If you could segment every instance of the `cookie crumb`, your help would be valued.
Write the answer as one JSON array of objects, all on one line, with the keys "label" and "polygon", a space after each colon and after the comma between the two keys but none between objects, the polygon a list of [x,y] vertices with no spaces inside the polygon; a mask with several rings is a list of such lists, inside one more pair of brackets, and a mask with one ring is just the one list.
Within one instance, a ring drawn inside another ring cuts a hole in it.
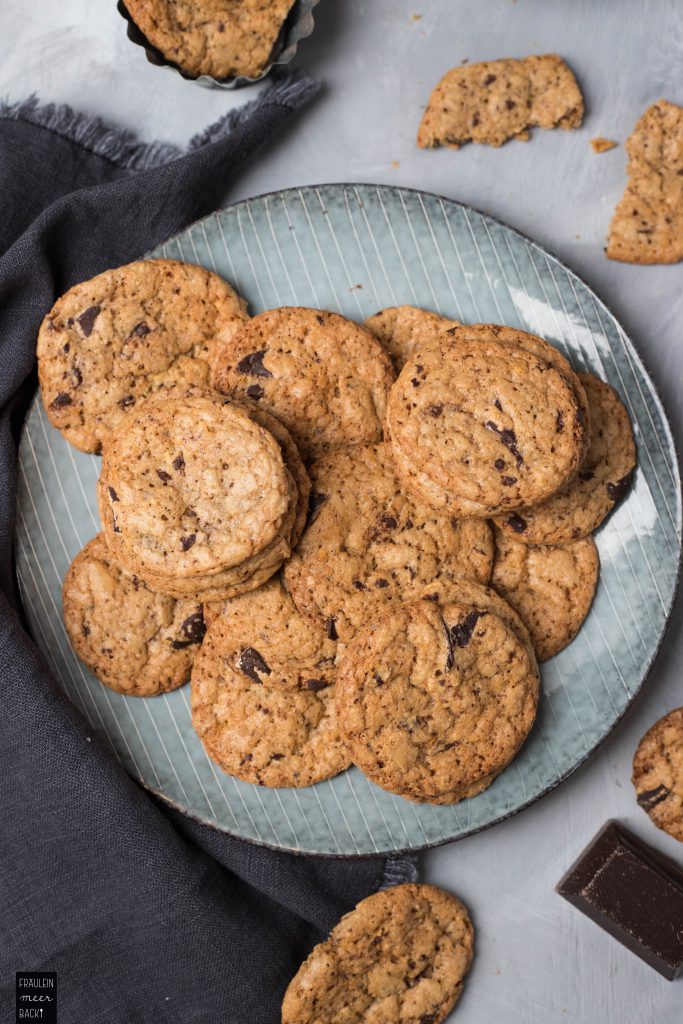
[{"label": "cookie crumb", "polygon": [[591,146],[594,152],[600,154],[608,151],[619,146],[616,141],[603,137],[597,137],[592,139],[591,140]]},{"label": "cookie crumb", "polygon": [[415,13],[411,14],[411,20],[414,22],[418,22],[422,19],[422,15],[418,13]]},{"label": "cookie crumb", "polygon": [[391,163],[391,167],[396,169],[400,167],[400,162],[397,160],[392,160]]}]

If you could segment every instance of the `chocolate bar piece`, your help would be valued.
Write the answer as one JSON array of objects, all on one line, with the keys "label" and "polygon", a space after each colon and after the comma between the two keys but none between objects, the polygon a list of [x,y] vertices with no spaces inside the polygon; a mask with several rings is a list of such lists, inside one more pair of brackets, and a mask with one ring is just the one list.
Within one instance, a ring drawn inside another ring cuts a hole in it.
[{"label": "chocolate bar piece", "polygon": [[683,868],[662,854],[648,846],[614,820],[610,821],[600,831],[557,885],[556,891],[667,979],[673,980],[683,973]]}]

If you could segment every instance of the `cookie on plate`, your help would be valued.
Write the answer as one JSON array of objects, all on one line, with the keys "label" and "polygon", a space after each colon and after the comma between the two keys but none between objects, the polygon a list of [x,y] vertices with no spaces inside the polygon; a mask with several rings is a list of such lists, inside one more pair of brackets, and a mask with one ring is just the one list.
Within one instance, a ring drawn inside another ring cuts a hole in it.
[{"label": "cookie on plate", "polygon": [[193,577],[186,579],[176,577],[168,579],[167,575],[148,573],[148,577],[157,587],[178,597],[194,595],[204,603],[225,601],[261,586],[277,571],[296,545],[304,529],[308,512],[310,481],[296,446],[288,431],[277,419],[255,405],[250,403],[242,406],[251,419],[267,430],[280,445],[285,466],[296,484],[297,496],[276,537],[255,555],[233,567],[229,568],[200,581]]},{"label": "cookie on plate", "polygon": [[628,412],[614,390],[607,384],[591,374],[581,374],[580,378],[588,399],[591,443],[576,477],[561,490],[544,502],[497,518],[495,523],[504,531],[531,545],[563,545],[590,535],[628,494],[636,465],[636,448]]},{"label": "cookie on plate", "polygon": [[248,322],[223,349],[217,361],[212,381],[218,390],[242,400],[255,402],[282,421],[292,435],[306,462],[330,451],[352,444],[381,440],[383,420],[388,392],[394,378],[391,362],[381,345],[367,330],[337,314],[307,308],[283,307],[262,313]]},{"label": "cookie on plate", "polygon": [[639,120],[626,144],[628,156],[628,180],[625,192],[616,209],[610,227],[606,253],[610,259],[641,264],[674,263],[683,259],[683,108],[662,99],[650,107]]},{"label": "cookie on plate", "polygon": [[204,636],[205,626],[201,606],[192,600],[175,600],[170,596],[152,592],[141,580],[115,563],[103,537],[100,533],[75,558],[66,575],[63,586],[64,621],[71,645],[78,656],[105,685],[122,694],[146,697],[177,688],[189,679],[192,663]]},{"label": "cookie on plate", "polygon": [[655,825],[679,840],[683,842],[683,707],[670,712],[653,725],[640,742],[634,758],[632,780],[636,790],[638,803],[648,814]]},{"label": "cookie on plate", "polygon": [[280,537],[284,523],[292,530],[297,498],[297,486],[284,462],[281,447],[269,431],[253,421],[242,406],[222,400],[215,392],[173,390],[142,403],[110,438],[104,452],[97,497],[106,540],[118,561],[156,587],[160,580],[192,580],[207,585],[219,574],[252,558]]},{"label": "cookie on plate", "polygon": [[572,129],[580,126],[584,108],[583,99],[575,77],[565,62],[555,54],[515,59],[504,59],[479,63],[452,69],[441,79],[430,97],[418,131],[418,145],[423,148],[446,146],[455,149],[470,141],[498,147],[513,137],[527,142],[532,127]]},{"label": "cookie on plate", "polygon": [[365,321],[365,326],[382,344],[391,357],[397,374],[417,347],[432,339],[435,335],[459,325],[459,321],[449,319],[431,311],[408,305],[383,308]]},{"label": "cookie on plate", "polygon": [[186,72],[195,76],[206,75],[219,79],[237,76],[258,77],[267,65],[294,0],[212,0],[208,2],[193,0],[126,0],[126,6],[132,18],[149,41],[170,61]]},{"label": "cookie on plate", "polygon": [[406,485],[436,507],[447,507],[455,516],[486,516],[502,510],[537,503],[556,491],[576,474],[585,451],[585,418],[577,391],[567,375],[536,354],[497,339],[495,332],[482,332],[473,340],[463,339],[458,328],[426,346],[405,365],[389,396],[387,426],[398,473]]},{"label": "cookie on plate", "polygon": [[599,576],[599,559],[595,543],[590,537],[559,547],[529,547],[513,536],[495,529],[495,555],[491,584],[519,614],[528,629],[538,662],[547,660],[569,645],[577,634],[591,607]]},{"label": "cookie on plate", "polygon": [[459,998],[473,955],[473,929],[466,909],[459,900],[442,890],[430,885],[408,883],[379,891],[359,903],[354,910],[344,916],[326,941],[316,946],[289,985],[282,1005],[282,1024],[386,1024],[441,1024]]},{"label": "cookie on plate", "polygon": [[37,343],[38,370],[43,402],[50,422],[76,447],[87,452],[99,452],[107,433],[118,426],[139,402],[165,384],[209,385],[210,365],[217,351],[247,318],[246,304],[223,279],[201,267],[172,260],[144,260],[111,270],[75,286],[58,300],[42,322]]},{"label": "cookie on plate", "polygon": [[338,774],[349,766],[350,760],[337,729],[334,696],[336,644],[298,612],[281,580],[275,577],[261,588],[210,610],[209,623],[202,656],[195,661],[192,675],[191,696],[193,724],[207,752],[225,771],[248,782],[269,786],[306,786]]},{"label": "cookie on plate", "polygon": [[337,679],[336,700],[339,728],[353,760],[371,780],[383,788],[418,802],[453,803],[481,791],[508,765],[525,740],[534,721],[538,698],[539,674],[533,653],[505,619],[491,610],[483,612],[464,603],[423,600],[391,608],[360,630],[341,656]]},{"label": "cookie on plate", "polygon": [[401,487],[389,449],[385,444],[357,446],[332,453],[310,466],[313,485],[312,510],[307,529],[284,572],[298,608],[343,643],[350,641],[365,622],[391,603],[404,601],[419,596],[425,585],[466,575],[486,584],[490,577],[493,558],[493,544],[490,526],[484,520],[459,520],[429,508]]}]

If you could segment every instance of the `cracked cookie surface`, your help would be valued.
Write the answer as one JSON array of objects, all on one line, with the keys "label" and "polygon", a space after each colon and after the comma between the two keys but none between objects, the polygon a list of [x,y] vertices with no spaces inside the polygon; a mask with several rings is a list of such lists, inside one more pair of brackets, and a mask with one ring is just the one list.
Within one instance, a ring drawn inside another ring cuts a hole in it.
[{"label": "cracked cookie surface", "polygon": [[353,444],[380,440],[388,392],[394,378],[391,361],[379,342],[365,329],[337,314],[299,307],[283,307],[260,314],[249,321],[222,350],[215,367],[213,383],[218,390],[244,401],[253,401],[282,421],[292,435],[306,462],[329,451]]},{"label": "cracked cookie surface", "polygon": [[456,802],[479,791],[508,765],[528,735],[535,717],[538,694],[538,671],[533,654],[508,623],[492,611],[480,611],[462,603],[422,600],[390,609],[358,632],[340,658],[336,694],[339,728],[354,761],[373,782],[390,791],[422,802]]},{"label": "cracked cookie surface", "polygon": [[41,325],[37,345],[38,368],[42,399],[50,421],[75,447],[88,452],[99,452],[109,430],[116,428],[142,400],[165,384],[209,385],[210,364],[216,352],[247,318],[246,305],[227,282],[201,267],[172,260],[147,260],[110,270],[73,287],[55,303]]},{"label": "cracked cookie surface", "polygon": [[661,100],[642,114],[626,144],[628,159],[626,191],[617,206],[610,227],[606,253],[610,259],[640,264],[675,263],[683,259],[683,107]]},{"label": "cracked cookie surface", "polygon": [[315,947],[288,987],[282,1006],[282,1024],[441,1024],[457,1001],[472,960],[474,932],[466,909],[457,898],[434,886],[408,883],[380,891],[362,901],[338,923],[326,941]]},{"label": "cracked cookie surface", "polygon": [[648,814],[655,825],[679,840],[683,842],[683,707],[670,712],[653,725],[641,740],[634,757],[632,780],[636,790],[638,803]]},{"label": "cracked cookie surface", "polygon": [[365,321],[365,326],[381,343],[390,356],[397,374],[416,348],[432,339],[435,335],[460,325],[459,321],[449,319],[431,311],[408,305],[383,308]]},{"label": "cracked cookie surface", "polygon": [[256,554],[237,565],[198,581],[195,576],[185,579],[146,572],[147,579],[158,589],[178,597],[193,595],[204,603],[227,600],[257,588],[270,579],[288,557],[303,532],[308,512],[310,481],[296,446],[286,428],[274,417],[250,403],[242,407],[248,416],[272,435],[280,446],[284,463],[296,486],[296,501],[292,501],[290,508],[275,538]]},{"label": "cracked cookie surface", "polygon": [[277,577],[255,591],[209,610],[209,624],[202,657],[195,661],[192,675],[191,694],[193,725],[210,756],[228,773],[244,780],[268,786],[307,786],[347,769],[351,760],[338,734],[334,696],[336,644],[298,612],[281,580]]},{"label": "cracked cookie surface", "polygon": [[167,0],[125,0],[128,12],[151,44],[159,49],[165,57],[190,74],[212,76],[219,79],[240,75],[256,78],[268,63],[282,27],[295,0]]},{"label": "cracked cookie surface", "polygon": [[387,426],[398,473],[427,502],[442,508],[445,494],[449,510],[455,515],[485,516],[510,508],[533,504],[555,492],[576,473],[584,454],[586,425],[578,394],[568,376],[536,354],[498,339],[494,331],[479,333],[475,339],[465,340],[457,329],[422,348],[404,367],[389,396]]},{"label": "cracked cookie surface", "polygon": [[455,149],[470,141],[498,147],[513,137],[527,142],[532,127],[573,129],[581,125],[584,108],[583,99],[575,77],[565,62],[556,55],[543,55],[517,59],[504,59],[479,63],[452,69],[443,77],[431,94],[418,131],[418,145],[423,148],[432,148],[445,145]]},{"label": "cracked cookie surface", "polygon": [[559,547],[530,547],[497,529],[495,533],[495,555],[491,584],[519,614],[528,629],[537,659],[543,662],[566,647],[576,636],[591,607],[599,576],[599,558],[593,538],[587,538]]},{"label": "cracked cookie surface", "polygon": [[490,526],[484,520],[459,520],[431,509],[401,487],[387,445],[364,445],[335,452],[311,465],[313,492],[309,524],[284,573],[299,609],[344,642],[351,640],[360,626],[391,603],[405,601],[418,596],[426,585],[466,575],[486,584],[490,578],[493,556],[493,544]]},{"label": "cracked cookie surface", "polygon": [[189,679],[192,664],[204,636],[205,628],[201,605],[191,600],[176,601],[170,596],[151,592],[139,578],[115,564],[103,537],[100,533],[74,559],[64,580],[63,591],[64,620],[71,645],[78,656],[103,683],[119,693],[144,697],[175,689]]},{"label": "cracked cookie surface", "polygon": [[251,419],[243,407],[226,401],[213,392],[168,392],[162,397],[149,399],[127,418],[105,447],[98,487],[100,514],[107,543],[125,567],[144,576],[187,579],[211,577],[254,556],[276,538],[296,503],[296,485],[284,463],[282,451],[273,435]]},{"label": "cracked cookie surface", "polygon": [[590,535],[628,494],[636,464],[636,448],[628,412],[616,393],[608,384],[591,374],[581,374],[580,378],[588,399],[590,427],[590,444],[578,473],[574,479],[549,499],[531,508],[521,508],[511,514],[496,517],[496,525],[505,532],[530,545],[563,545]]}]

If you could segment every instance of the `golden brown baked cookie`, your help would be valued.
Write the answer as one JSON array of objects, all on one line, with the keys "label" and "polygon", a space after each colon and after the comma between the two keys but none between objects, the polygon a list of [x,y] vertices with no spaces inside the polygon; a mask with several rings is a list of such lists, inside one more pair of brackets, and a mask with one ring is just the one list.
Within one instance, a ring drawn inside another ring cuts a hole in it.
[{"label": "golden brown baked cookie", "polygon": [[653,725],[641,740],[634,757],[632,780],[636,790],[638,803],[648,814],[655,825],[679,840],[683,842],[683,707],[670,712]]},{"label": "golden brown baked cookie", "polygon": [[294,0],[125,0],[130,15],[147,38],[167,59],[194,76],[207,75],[220,79],[240,75],[257,78],[267,65]]},{"label": "golden brown baked cookie", "polygon": [[63,591],[64,620],[71,645],[78,656],[103,683],[117,692],[134,696],[150,696],[177,688],[189,678],[191,666],[206,631],[201,606],[190,600],[175,601],[171,596],[151,592],[138,577],[115,564],[103,537],[100,533],[84,547],[72,563],[64,580]]},{"label": "golden brown baked cookie", "polygon": [[473,929],[465,907],[455,897],[433,886],[409,883],[382,890],[363,900],[339,922],[326,941],[316,946],[289,985],[282,1005],[282,1024],[381,1024],[442,1024],[459,998],[473,956]]},{"label": "golden brown baked cookie", "polygon": [[391,392],[387,412],[387,426],[397,470],[407,487],[411,487],[427,502],[443,508],[445,491],[448,510],[455,515],[483,516],[537,502],[555,492],[576,473],[584,453],[586,427],[577,391],[566,375],[535,354],[500,341],[493,332],[470,341],[461,338],[459,328],[422,348],[417,357],[407,362]]},{"label": "golden brown baked cookie", "polygon": [[607,384],[591,374],[581,374],[580,378],[588,399],[591,441],[578,475],[560,491],[541,504],[497,517],[496,526],[530,545],[561,545],[590,535],[625,497],[630,488],[636,463],[636,449],[628,413],[614,390]]},{"label": "golden brown baked cookie", "polygon": [[210,612],[203,656],[196,660],[192,675],[191,694],[193,724],[209,755],[226,771],[246,781],[269,786],[307,786],[347,769],[351,761],[338,733],[334,696],[336,644],[298,613],[280,578],[274,578],[260,589],[237,598]]},{"label": "golden brown baked cookie", "polygon": [[281,448],[271,434],[252,420],[242,406],[225,401],[213,392],[196,390],[192,392],[172,391],[142,403],[110,438],[104,452],[98,488],[98,500],[106,541],[120,562],[149,581],[155,578],[204,580],[254,557],[280,535],[282,524],[288,520],[291,532],[297,487],[284,463]]},{"label": "golden brown baked cookie", "polygon": [[153,587],[177,597],[193,596],[204,603],[225,601],[261,586],[275,573],[290,554],[303,532],[308,512],[310,481],[298,451],[288,431],[277,419],[251,403],[244,405],[237,403],[248,413],[249,417],[272,434],[280,446],[285,466],[296,485],[296,501],[292,503],[279,531],[275,538],[255,555],[234,566],[203,579],[195,577],[183,578],[146,572],[146,578]]},{"label": "golden brown baked cookie", "polygon": [[625,192],[616,209],[611,223],[606,252],[610,259],[642,264],[673,263],[683,260],[683,108],[662,99],[647,110],[639,120],[626,143],[628,158],[628,180]]},{"label": "golden brown baked cookie", "polygon": [[452,69],[441,79],[430,97],[418,131],[418,145],[424,149],[445,145],[455,149],[470,141],[498,147],[511,138],[527,141],[532,127],[572,129],[581,125],[584,107],[583,99],[574,75],[564,61],[554,54],[516,59],[505,59],[480,63]]},{"label": "golden brown baked cookie", "polygon": [[457,520],[446,514],[436,512],[402,489],[388,448],[383,444],[357,446],[332,453],[312,465],[313,495],[309,525],[295,553],[285,567],[285,576],[299,609],[340,641],[351,641],[359,627],[391,603],[410,600],[420,594],[425,585],[466,575],[486,584],[490,577],[493,555],[493,542],[489,524],[482,520]]},{"label": "golden brown baked cookie", "polygon": [[561,547],[529,547],[512,536],[497,529],[495,533],[495,556],[491,584],[518,613],[528,628],[536,656],[539,661],[547,660],[566,647],[576,636],[591,607],[599,576],[599,558],[593,538],[586,538]]},{"label": "golden brown baked cookie", "polygon": [[216,365],[213,382],[218,390],[242,400],[252,400],[281,420],[293,436],[305,462],[345,445],[381,440],[387,395],[394,378],[390,360],[379,342],[364,328],[334,313],[298,307],[283,307],[262,313],[248,322],[223,349]]},{"label": "golden brown baked cookie", "polygon": [[57,301],[42,323],[37,342],[38,371],[43,401],[50,421],[78,449],[98,453],[109,430],[117,427],[139,402],[165,384],[208,385],[213,355],[247,318],[246,305],[227,282],[201,267],[172,260],[144,260],[111,270],[75,286]]},{"label": "golden brown baked cookie", "polygon": [[431,311],[408,305],[383,308],[365,321],[365,326],[381,343],[391,358],[397,374],[416,348],[432,339],[434,335],[460,325],[459,321],[449,319]]},{"label": "golden brown baked cookie", "polygon": [[454,803],[479,791],[508,765],[527,736],[535,718],[539,677],[534,655],[507,622],[492,611],[482,612],[463,603],[424,600],[391,608],[360,630],[340,658],[335,697],[340,731],[354,761],[370,779],[383,788],[413,800]]}]

